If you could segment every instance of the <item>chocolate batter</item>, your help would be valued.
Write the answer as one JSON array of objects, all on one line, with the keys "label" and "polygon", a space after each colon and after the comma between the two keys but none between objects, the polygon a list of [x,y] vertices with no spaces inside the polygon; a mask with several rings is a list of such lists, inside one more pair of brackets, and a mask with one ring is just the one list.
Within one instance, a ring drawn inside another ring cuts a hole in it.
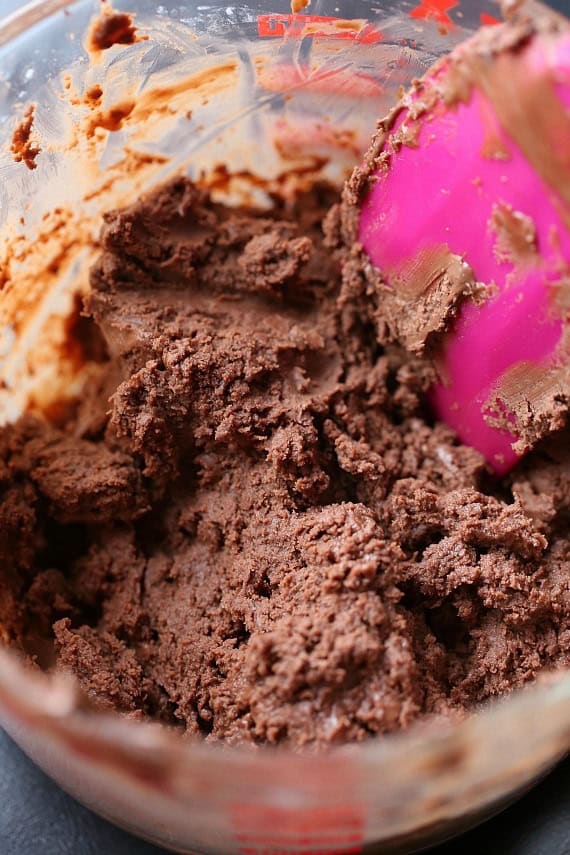
[{"label": "chocolate batter", "polygon": [[81,329],[106,350],[104,375],[60,428],[28,418],[1,433],[0,559],[4,568],[3,611],[12,614],[11,636],[38,664],[71,670],[98,707],[161,721],[210,740],[320,747],[398,730],[425,716],[461,716],[485,699],[523,685],[543,669],[570,665],[570,453],[566,434],[537,449],[506,481],[494,481],[477,452],[459,445],[449,429],[430,420],[422,399],[428,376],[421,361],[393,345],[378,344],[377,321],[350,292],[350,276],[342,283],[335,254],[323,239],[321,222],[334,197],[326,187],[269,214],[222,208],[181,177],[128,209],[107,215]]}]

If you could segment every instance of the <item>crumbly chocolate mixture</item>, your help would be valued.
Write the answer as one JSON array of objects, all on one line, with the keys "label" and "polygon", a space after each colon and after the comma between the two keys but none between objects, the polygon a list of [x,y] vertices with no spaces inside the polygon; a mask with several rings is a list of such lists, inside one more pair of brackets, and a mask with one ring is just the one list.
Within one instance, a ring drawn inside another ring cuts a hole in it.
[{"label": "crumbly chocolate mixture", "polygon": [[324,188],[270,214],[225,209],[181,177],[127,210],[108,214],[85,311],[108,346],[108,372],[62,428],[28,418],[1,433],[0,559],[5,579],[0,595],[0,610],[12,639],[40,663],[71,670],[96,705],[138,717],[150,717],[212,740],[319,747],[405,728],[421,717],[462,715],[483,700],[525,684],[542,669],[570,665],[570,456],[567,436],[535,451],[506,481],[493,480],[477,452],[459,445],[446,426],[431,423],[422,400],[428,378],[420,362],[391,345],[378,345],[375,319],[345,291],[333,250],[324,243],[320,222],[334,197]]}]

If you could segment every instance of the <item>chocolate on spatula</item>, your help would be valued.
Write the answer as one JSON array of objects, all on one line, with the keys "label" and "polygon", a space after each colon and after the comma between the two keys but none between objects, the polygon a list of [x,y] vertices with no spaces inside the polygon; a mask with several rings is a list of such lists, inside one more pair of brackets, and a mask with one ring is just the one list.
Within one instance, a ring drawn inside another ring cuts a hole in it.
[{"label": "chocolate on spatula", "polygon": [[507,24],[485,28],[436,65],[402,99],[380,126],[369,152],[345,192],[344,217],[364,251],[364,270],[372,300],[376,300],[378,324],[410,351],[429,356],[438,374],[430,396],[437,416],[454,428],[462,441],[480,450],[498,473],[506,472],[536,441],[565,423],[570,397],[570,360],[568,314],[570,287],[570,25],[564,19],[533,5],[531,14],[521,10]]}]

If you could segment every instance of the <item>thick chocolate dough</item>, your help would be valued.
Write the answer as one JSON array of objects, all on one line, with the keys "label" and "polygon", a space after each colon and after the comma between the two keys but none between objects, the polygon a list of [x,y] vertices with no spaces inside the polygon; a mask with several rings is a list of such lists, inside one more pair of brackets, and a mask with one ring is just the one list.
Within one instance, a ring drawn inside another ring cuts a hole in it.
[{"label": "thick chocolate dough", "polygon": [[181,177],[127,210],[108,214],[85,311],[105,339],[109,356],[107,377],[87,392],[74,417],[58,428],[28,418],[3,432],[0,451],[0,552],[5,578],[1,601],[12,639],[41,663],[71,670],[96,704],[138,717],[151,717],[212,740],[318,747],[398,730],[425,716],[460,716],[483,700],[527,683],[542,669],[569,665],[570,619],[570,459],[567,440],[536,450],[508,481],[494,482],[477,452],[459,445],[447,427],[432,423],[422,401],[427,378],[421,364],[395,347],[378,345],[375,320],[344,291],[334,253],[323,241],[321,221],[334,196],[323,188],[269,214],[225,209]]}]

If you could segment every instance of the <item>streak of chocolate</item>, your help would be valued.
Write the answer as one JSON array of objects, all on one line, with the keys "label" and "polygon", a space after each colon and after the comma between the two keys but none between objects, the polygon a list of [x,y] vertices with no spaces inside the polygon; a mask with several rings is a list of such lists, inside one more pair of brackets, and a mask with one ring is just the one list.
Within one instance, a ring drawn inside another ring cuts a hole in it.
[{"label": "streak of chocolate", "polygon": [[499,204],[494,207],[489,226],[496,236],[494,252],[498,262],[507,262],[520,267],[536,262],[538,255],[537,236],[535,224],[529,216],[514,210],[509,205]]},{"label": "streak of chocolate", "polygon": [[22,119],[13,133],[11,145],[11,151],[15,162],[23,162],[30,170],[34,170],[37,166],[36,159],[42,149],[31,140],[33,130],[35,111],[35,105],[30,104],[26,110]]},{"label": "streak of chocolate", "polygon": [[137,34],[137,30],[133,22],[133,15],[113,11],[107,6],[99,17],[94,21],[89,32],[87,43],[88,49],[95,52],[104,51],[116,45],[132,45],[142,38]]},{"label": "streak of chocolate", "polygon": [[[502,125],[536,171],[551,188],[562,197],[566,205],[570,205],[570,152],[563,148],[552,148],[547,140],[570,138],[570,115],[562,108],[553,90],[526,75],[514,52],[505,51],[496,56],[491,64],[480,56],[469,56],[468,63],[472,77],[493,106]],[[534,117],[532,125],[528,120],[529,114]]]}]

